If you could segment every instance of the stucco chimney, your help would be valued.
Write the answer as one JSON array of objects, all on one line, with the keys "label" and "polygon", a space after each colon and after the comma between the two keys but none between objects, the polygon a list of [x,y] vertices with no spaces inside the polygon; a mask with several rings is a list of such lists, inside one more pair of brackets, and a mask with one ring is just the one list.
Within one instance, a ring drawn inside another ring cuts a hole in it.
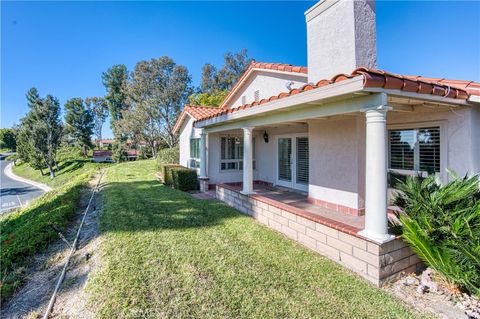
[{"label": "stucco chimney", "polygon": [[322,0],[305,12],[307,28],[308,81],[314,83],[322,79],[328,79],[339,73],[351,73],[356,67],[363,67],[376,68],[376,32],[374,0]]}]

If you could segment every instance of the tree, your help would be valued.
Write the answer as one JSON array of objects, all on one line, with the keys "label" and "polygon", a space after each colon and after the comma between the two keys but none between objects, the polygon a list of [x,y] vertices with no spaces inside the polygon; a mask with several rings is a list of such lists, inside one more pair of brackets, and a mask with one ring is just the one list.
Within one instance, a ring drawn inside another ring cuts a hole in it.
[{"label": "tree", "polygon": [[193,105],[206,106],[219,106],[224,99],[228,93],[228,91],[224,90],[222,91],[218,91],[214,93],[210,94],[208,93],[200,93],[194,94],[189,96],[189,103]]},{"label": "tree", "polygon": [[41,98],[35,88],[31,88],[27,93],[27,103],[30,109],[25,117],[21,121],[19,132],[21,144],[21,151],[22,157],[26,156],[31,163],[38,167],[42,165],[48,167],[52,180],[55,176],[54,168],[56,165],[56,152],[59,146],[63,129],[60,119],[60,105],[57,99],[51,95],[47,95],[46,98]]},{"label": "tree", "polygon": [[66,111],[65,117],[66,131],[73,139],[74,143],[82,149],[83,155],[85,158],[87,155],[87,149],[93,147],[91,139],[93,132],[94,125],[93,114],[91,110],[86,108],[83,99],[79,98],[72,98],[67,101],[64,106]]},{"label": "tree", "polygon": [[137,132],[132,132],[132,126],[139,128],[138,133],[141,137],[150,147],[154,157],[158,149],[159,142],[162,141],[170,147],[176,146],[179,138],[173,132],[173,128],[176,119],[188,97],[192,91],[191,84],[191,77],[186,67],[178,65],[169,57],[164,56],[160,58],[147,61],[141,61],[136,64],[129,87],[129,93],[131,109],[123,112],[123,116],[127,119],[130,124],[130,131],[133,135]]},{"label": "tree", "polygon": [[1,129],[0,130],[0,148],[6,148],[12,150],[16,150],[16,133],[14,129],[10,128],[3,128]]},{"label": "tree", "polygon": [[88,109],[92,111],[94,123],[94,132],[96,139],[97,147],[100,147],[100,143],[102,139],[102,132],[103,126],[109,113],[108,104],[107,99],[100,97],[92,97],[84,100]]},{"label": "tree", "polygon": [[116,122],[122,119],[122,112],[128,109],[127,99],[128,95],[127,89],[128,85],[128,72],[125,65],[115,65],[102,74],[102,82],[106,89],[107,93],[105,98],[108,103],[111,119],[111,127],[114,135],[117,140],[124,140],[120,133],[116,131]]},{"label": "tree", "polygon": [[202,73],[201,84],[198,92],[189,97],[190,103],[195,105],[210,106],[216,106],[220,105],[224,98],[248,67],[252,61],[248,56],[248,50],[244,49],[236,53],[227,52],[224,56],[224,63],[221,69],[217,71],[216,67],[211,64],[207,63],[202,67]]},{"label": "tree", "polygon": [[244,72],[248,67],[252,61],[252,59],[248,57],[248,53],[246,49],[242,49],[242,50],[236,53],[227,52],[224,56],[224,64],[217,74],[218,90],[230,90]]},{"label": "tree", "polygon": [[206,63],[202,68],[202,76],[201,80],[200,91],[204,93],[211,94],[218,90],[218,81],[217,74],[218,72],[215,66],[209,63]]}]

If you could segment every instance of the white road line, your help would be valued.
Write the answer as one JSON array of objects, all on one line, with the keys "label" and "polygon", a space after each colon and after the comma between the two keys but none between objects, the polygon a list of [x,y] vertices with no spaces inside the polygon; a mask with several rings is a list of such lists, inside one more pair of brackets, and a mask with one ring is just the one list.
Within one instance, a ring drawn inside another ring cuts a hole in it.
[{"label": "white road line", "polygon": [[18,176],[13,173],[12,168],[12,162],[5,167],[4,172],[6,176],[14,180],[26,183],[34,186],[43,190],[47,192],[52,190],[52,188],[45,184],[29,180]]},{"label": "white road line", "polygon": [[23,205],[21,200],[18,194],[16,194],[17,199],[20,205],[20,207],[21,207],[25,206]]}]

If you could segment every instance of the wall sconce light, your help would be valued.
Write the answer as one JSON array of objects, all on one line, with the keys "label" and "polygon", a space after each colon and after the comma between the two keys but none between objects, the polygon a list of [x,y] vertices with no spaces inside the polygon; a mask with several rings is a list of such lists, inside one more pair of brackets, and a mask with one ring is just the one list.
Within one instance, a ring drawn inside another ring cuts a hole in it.
[{"label": "wall sconce light", "polygon": [[269,141],[269,137],[266,131],[265,131],[263,135],[263,136],[265,143],[268,143]]}]

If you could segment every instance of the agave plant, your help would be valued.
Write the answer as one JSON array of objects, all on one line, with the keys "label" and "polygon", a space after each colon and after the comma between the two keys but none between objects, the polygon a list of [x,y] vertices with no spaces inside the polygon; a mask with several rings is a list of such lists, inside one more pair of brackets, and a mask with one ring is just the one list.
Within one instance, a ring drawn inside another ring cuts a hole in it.
[{"label": "agave plant", "polygon": [[418,256],[429,266],[438,272],[449,283],[477,296],[480,296],[480,184],[478,175],[460,178],[451,173],[451,181],[443,185],[433,175],[425,178],[409,177],[404,181],[399,181],[396,186],[398,191],[392,203],[401,208],[402,212],[398,215],[402,228],[402,236],[407,241]]}]

